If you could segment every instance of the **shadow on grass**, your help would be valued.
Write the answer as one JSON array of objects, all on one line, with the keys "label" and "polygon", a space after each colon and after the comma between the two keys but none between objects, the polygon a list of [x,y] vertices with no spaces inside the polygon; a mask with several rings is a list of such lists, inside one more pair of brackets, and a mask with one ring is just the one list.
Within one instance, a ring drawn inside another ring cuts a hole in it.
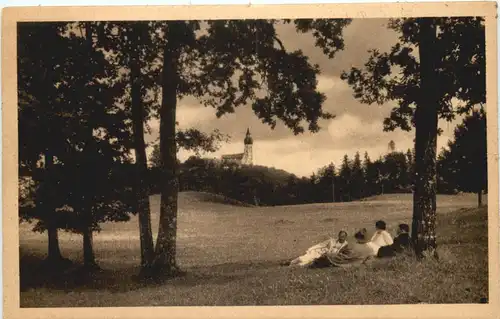
[{"label": "shadow on grass", "polygon": [[258,262],[250,261],[234,263],[225,263],[208,267],[204,266],[188,267],[181,276],[154,281],[146,281],[139,279],[140,267],[132,267],[115,270],[105,269],[94,269],[90,270],[83,267],[81,263],[72,263],[63,268],[50,267],[43,257],[27,253],[20,249],[20,288],[21,292],[39,288],[44,288],[52,290],[73,291],[96,290],[107,290],[111,292],[126,292],[144,288],[171,284],[177,286],[220,285],[258,275],[260,270],[279,267],[281,261],[268,261]]}]

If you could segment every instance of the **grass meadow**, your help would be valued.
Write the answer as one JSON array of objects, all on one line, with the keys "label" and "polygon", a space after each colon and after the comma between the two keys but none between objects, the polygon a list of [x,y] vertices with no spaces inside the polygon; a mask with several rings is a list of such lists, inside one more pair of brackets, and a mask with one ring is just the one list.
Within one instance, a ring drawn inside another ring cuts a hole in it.
[{"label": "grass meadow", "polygon": [[[135,216],[129,222],[104,224],[101,232],[95,235],[94,242],[97,260],[103,270],[89,277],[78,274],[76,270],[58,274],[56,279],[46,278],[39,261],[46,255],[47,243],[46,234],[33,233],[29,224],[20,224],[20,237],[21,307],[99,307],[138,306],[214,306],[237,305],[332,305],[337,304],[366,305],[422,303],[478,303],[488,297],[488,255],[487,208],[477,209],[475,195],[438,195],[438,238],[440,261],[417,262],[410,256],[400,256],[387,260],[375,260],[371,264],[351,269],[330,268],[322,269],[292,269],[280,266],[280,262],[300,255],[310,246],[343,229],[347,230],[351,241],[354,230],[363,227],[373,231],[375,220],[382,219],[387,222],[389,232],[395,234],[397,224],[404,222],[411,224],[412,198],[409,194],[379,196],[358,202],[269,207],[247,207],[227,202],[211,194],[184,192],[179,197],[178,242],[177,254],[179,264],[186,274],[160,284],[146,285],[135,281],[133,275],[138,273],[140,259],[138,222]],[[60,244],[63,255],[77,262],[82,259],[82,241],[81,236],[60,232]],[[151,196],[153,231],[157,231],[159,211],[159,196]]]}]

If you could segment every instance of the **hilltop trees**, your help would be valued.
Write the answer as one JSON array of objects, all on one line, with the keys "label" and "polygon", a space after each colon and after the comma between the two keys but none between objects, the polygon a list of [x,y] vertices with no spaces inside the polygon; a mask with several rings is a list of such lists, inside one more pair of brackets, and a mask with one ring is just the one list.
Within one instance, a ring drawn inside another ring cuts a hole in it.
[{"label": "hilltop trees", "polygon": [[486,113],[481,109],[474,111],[464,119],[462,123],[455,129],[454,136],[454,140],[448,143],[448,149],[443,149],[440,155],[441,171],[446,181],[451,182],[458,190],[477,193],[478,197],[478,207],[482,206],[482,193],[487,190],[487,157],[486,146],[487,142],[486,135]]},{"label": "hilltop trees", "polygon": [[474,106],[485,102],[485,43],[484,24],[482,18],[466,17],[455,17],[451,18],[425,18],[397,19],[392,21],[389,27],[400,33],[399,42],[393,46],[389,53],[381,53],[373,49],[369,59],[362,69],[353,68],[341,76],[354,88],[354,96],[362,102],[368,104],[382,104],[388,101],[394,101],[398,104],[384,122],[385,130],[392,130],[399,128],[408,131],[415,127],[415,169],[414,208],[412,232],[415,250],[419,258],[428,255],[437,256],[435,226],[436,214],[436,154],[438,127],[438,118],[450,120],[457,114],[465,113]]},{"label": "hilltop trees", "polygon": [[311,177],[311,186],[310,186],[313,190],[310,194],[314,194],[314,202],[327,201],[336,202],[338,195],[338,187],[337,183],[339,179],[336,172],[335,165],[332,163],[318,170],[317,175],[312,175],[318,181],[314,181]]},{"label": "hilltop trees", "polygon": [[[259,205],[266,206],[357,200],[371,196],[387,193],[411,193],[413,185],[412,173],[414,169],[413,155],[411,149],[406,152],[390,152],[372,162],[367,152],[364,153],[364,159],[362,163],[358,163],[357,154],[352,161],[347,154],[343,158],[344,165],[338,170],[333,163],[320,168],[309,177],[298,178],[287,172],[264,166],[243,166],[224,164],[215,160],[193,156],[180,165],[180,171],[179,182],[181,191],[197,191],[210,192],[222,195],[250,204],[255,204],[255,198]],[[472,156],[465,146],[461,152],[455,151],[452,157],[449,148],[442,151],[438,159],[438,169],[439,173],[438,188],[438,193],[452,194],[459,190],[467,192],[473,191],[473,184],[467,182],[470,174],[484,168],[484,162],[471,170],[469,164],[461,168],[458,163],[471,163]],[[485,151],[476,147],[477,153],[485,160]],[[467,134],[472,136],[478,134],[466,130]],[[463,187],[457,180],[463,176]],[[469,141],[480,141],[479,136]],[[470,127],[481,127],[475,124]],[[344,178],[350,179],[345,182]]]},{"label": "hilltop trees", "polygon": [[385,174],[387,174],[387,188],[393,191],[400,192],[406,190],[410,184],[410,179],[407,159],[405,153],[399,152],[392,152],[385,155],[384,160]]},{"label": "hilltop trees", "polygon": [[339,173],[339,177],[340,183],[339,181],[340,201],[351,201],[351,191],[352,171],[352,164],[347,154],[343,158]]},{"label": "hilltop trees", "polygon": [[363,165],[363,169],[365,184],[365,190],[364,195],[369,196],[378,193],[377,184],[379,172],[377,168],[375,163],[371,159],[366,151],[364,155]]},{"label": "hilltop trees", "polygon": [[395,152],[387,154],[373,163],[366,152],[362,163],[358,153],[351,160],[347,154],[343,158],[343,164],[338,170],[333,163],[320,168],[308,178],[304,177],[300,178],[284,171],[257,165],[249,166],[225,163],[210,159],[204,159],[194,155],[179,165],[180,172],[179,176],[180,190],[211,192],[235,199],[252,205],[256,204],[265,206],[340,201],[340,202],[356,200],[375,195],[386,193],[409,193],[411,188],[411,177],[409,173],[411,164],[406,158],[405,153]]},{"label": "hilltop trees", "polygon": [[356,152],[353,162],[352,161],[351,186],[350,185],[352,197],[350,197],[354,200],[362,199],[365,195],[366,190],[365,187],[365,179],[362,165],[359,152]]},{"label": "hilltop trees", "polygon": [[411,177],[409,173],[409,168],[412,164],[407,161],[404,153],[396,152],[389,153],[377,160],[373,162],[366,151],[362,163],[358,151],[351,161],[346,153],[343,158],[338,174],[335,170],[333,164],[320,168],[314,176],[316,182],[311,182],[312,192],[318,196],[316,201],[321,202],[328,202],[331,197],[330,192],[332,177],[332,173],[335,181],[335,193],[339,201],[345,201],[358,200],[362,198],[385,193],[394,193],[409,192],[411,187]]}]

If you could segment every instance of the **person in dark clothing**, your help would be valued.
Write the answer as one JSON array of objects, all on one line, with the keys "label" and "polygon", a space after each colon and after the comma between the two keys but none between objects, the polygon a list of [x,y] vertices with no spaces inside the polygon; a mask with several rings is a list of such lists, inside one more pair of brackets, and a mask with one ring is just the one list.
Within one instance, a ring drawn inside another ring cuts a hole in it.
[{"label": "person in dark clothing", "polygon": [[411,243],[409,231],[409,224],[400,224],[398,227],[398,233],[394,240],[393,244],[386,246],[381,247],[378,251],[377,257],[392,257],[410,247]]}]

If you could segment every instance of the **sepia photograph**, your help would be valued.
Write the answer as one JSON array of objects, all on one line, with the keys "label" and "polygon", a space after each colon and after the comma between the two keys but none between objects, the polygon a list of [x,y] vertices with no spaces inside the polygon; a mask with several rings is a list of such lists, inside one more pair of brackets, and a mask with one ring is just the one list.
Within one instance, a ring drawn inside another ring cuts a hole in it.
[{"label": "sepia photograph", "polygon": [[2,75],[12,83],[2,89],[13,96],[4,107],[4,178],[14,181],[3,186],[4,200],[16,201],[4,211],[4,246],[17,253],[6,255],[18,286],[8,288],[20,308],[261,306],[495,304],[491,277],[498,248],[498,135],[495,4],[483,4],[455,15],[436,10],[409,14],[371,14],[365,9],[365,14],[300,16],[301,6],[294,6],[294,14],[269,16],[251,13],[241,17],[195,16],[152,18],[129,9],[125,18],[108,7],[107,15],[96,14],[99,8],[89,9],[79,18],[76,9],[47,20],[31,10],[31,20],[12,10],[4,43],[2,67],[12,64]]}]

